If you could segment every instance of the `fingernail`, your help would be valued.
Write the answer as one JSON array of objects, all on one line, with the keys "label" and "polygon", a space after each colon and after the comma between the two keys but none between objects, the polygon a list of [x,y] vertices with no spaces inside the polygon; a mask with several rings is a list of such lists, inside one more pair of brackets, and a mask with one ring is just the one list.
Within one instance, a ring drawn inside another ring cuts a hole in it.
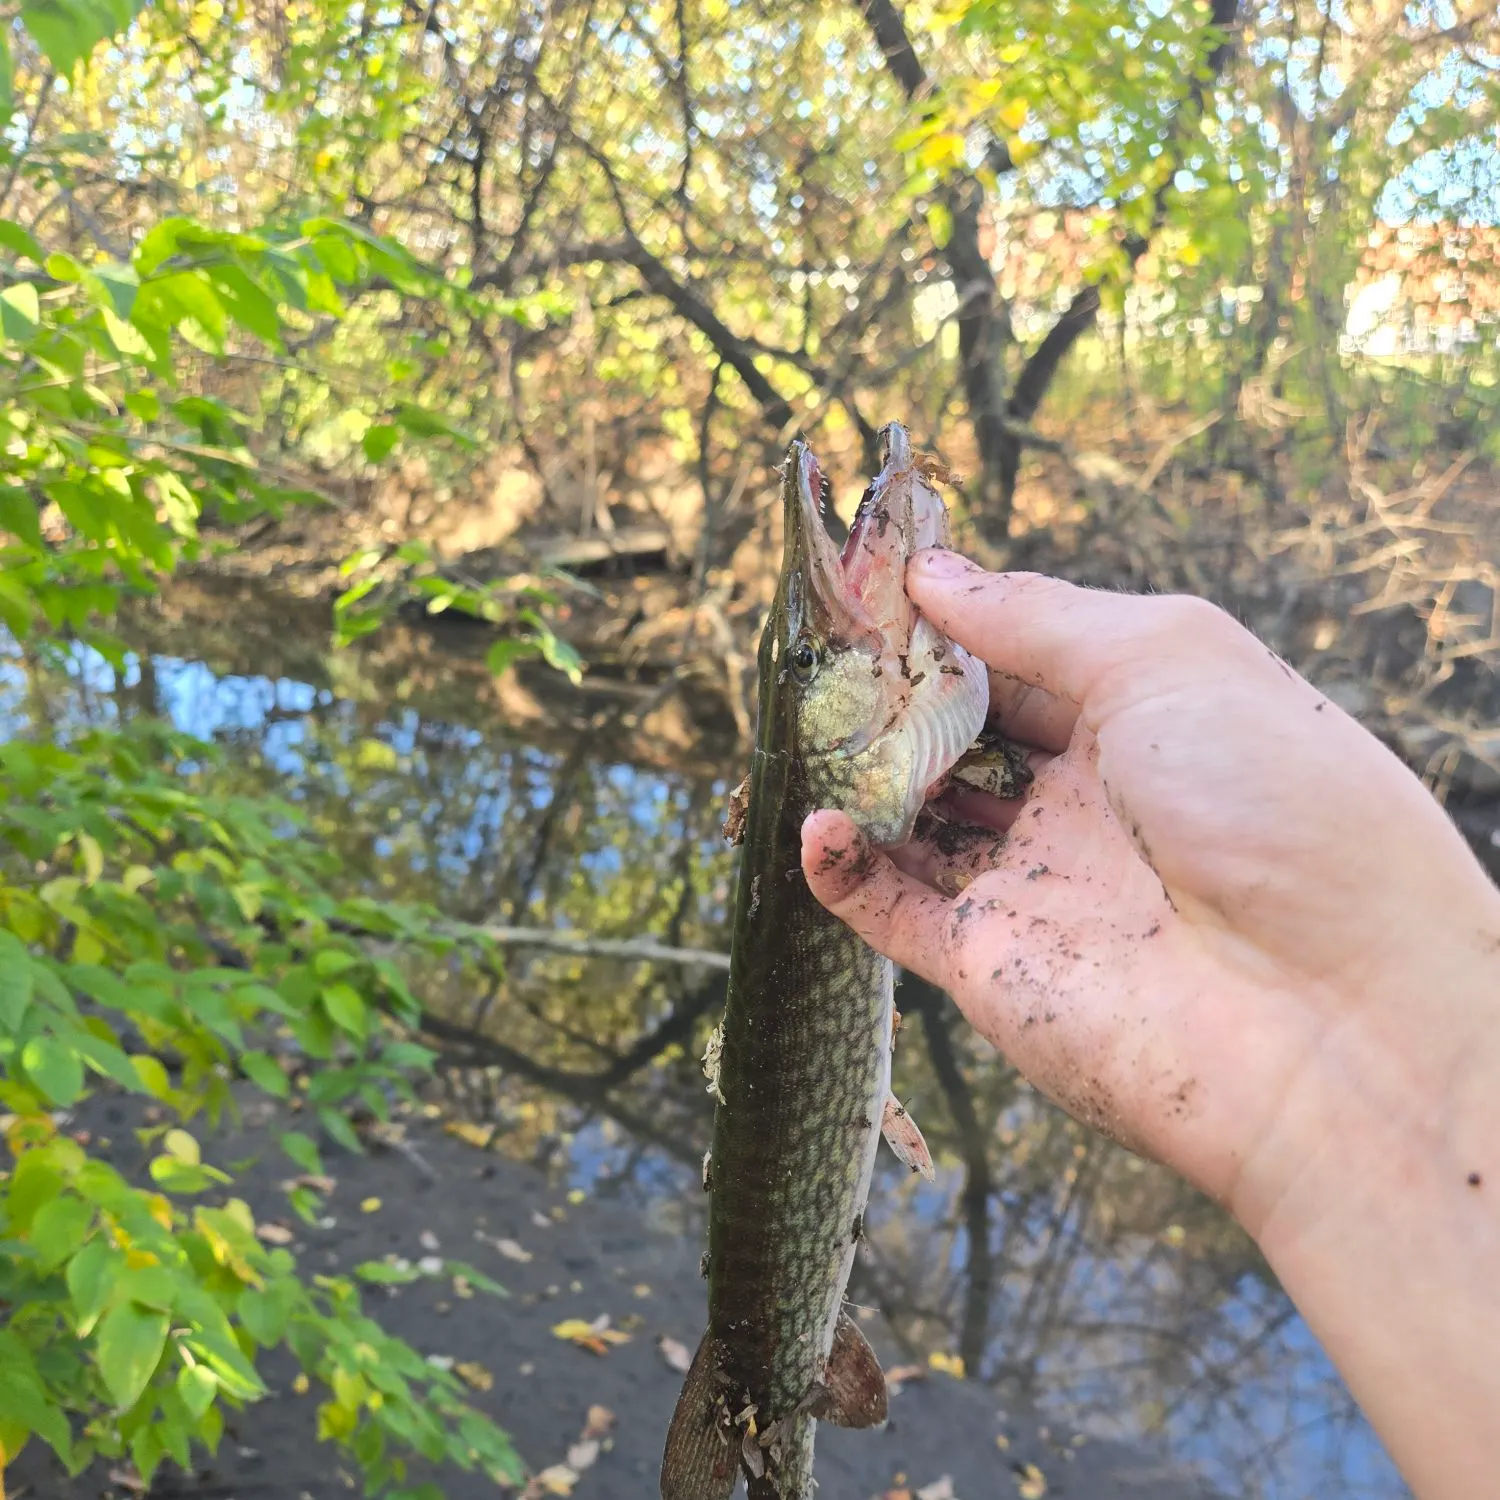
[{"label": "fingernail", "polygon": [[959,554],[942,549],[931,549],[916,554],[911,561],[910,568],[920,577],[934,581],[950,581],[963,576],[972,570],[973,564]]}]

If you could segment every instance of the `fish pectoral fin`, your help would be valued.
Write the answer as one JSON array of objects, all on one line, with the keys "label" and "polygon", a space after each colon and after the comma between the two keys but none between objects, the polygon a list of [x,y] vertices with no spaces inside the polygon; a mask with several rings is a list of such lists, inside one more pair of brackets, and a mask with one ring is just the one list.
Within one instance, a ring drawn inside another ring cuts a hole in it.
[{"label": "fish pectoral fin", "polygon": [[908,1111],[892,1096],[888,1096],[885,1103],[882,1121],[882,1134],[898,1160],[914,1172],[919,1172],[928,1182],[935,1179],[935,1171],[930,1152],[920,1129]]},{"label": "fish pectoral fin", "polygon": [[724,1385],[718,1378],[718,1351],[706,1333],[691,1363],[667,1435],[660,1477],[661,1500],[727,1500],[734,1488],[739,1471],[739,1447],[721,1424]]},{"label": "fish pectoral fin", "polygon": [[881,1425],[888,1417],[888,1395],[885,1377],[875,1354],[857,1325],[846,1314],[840,1313],[822,1384],[809,1404],[810,1414],[822,1421],[849,1428],[866,1428]]}]

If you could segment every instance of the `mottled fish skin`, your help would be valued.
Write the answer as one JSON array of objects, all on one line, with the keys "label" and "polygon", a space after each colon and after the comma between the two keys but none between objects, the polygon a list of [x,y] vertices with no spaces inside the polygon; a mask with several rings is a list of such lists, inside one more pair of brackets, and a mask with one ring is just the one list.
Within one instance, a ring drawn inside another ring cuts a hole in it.
[{"label": "mottled fish skin", "polygon": [[[841,1315],[889,1092],[893,967],[815,900],[801,871],[801,822],[818,807],[845,806],[876,838],[909,831],[910,775],[926,775],[929,753],[887,755],[895,721],[914,717],[909,681],[874,670],[909,649],[914,624],[942,643],[924,622],[902,619],[904,560],[931,530],[931,519],[877,536],[863,508],[850,542],[869,539],[864,598],[845,589],[842,563],[816,517],[822,478],[806,445],[794,442],[782,477],[788,530],[781,582],[760,646],[760,705],[734,913],[729,990],[717,1063],[717,1104],[711,1156],[708,1328],[669,1433],[662,1474],[664,1500],[725,1500],[743,1471],[753,1500],[807,1500],[812,1491],[813,1430],[818,1417],[859,1426],[884,1420],[885,1383],[863,1337]],[[970,683],[934,683],[914,714],[955,719],[937,737],[955,741],[952,760],[969,747],[983,720],[988,695]],[[867,755],[863,787],[849,790],[849,757]],[[886,450],[910,456],[904,431],[897,429]],[[915,729],[924,748],[933,735],[920,723]]]}]

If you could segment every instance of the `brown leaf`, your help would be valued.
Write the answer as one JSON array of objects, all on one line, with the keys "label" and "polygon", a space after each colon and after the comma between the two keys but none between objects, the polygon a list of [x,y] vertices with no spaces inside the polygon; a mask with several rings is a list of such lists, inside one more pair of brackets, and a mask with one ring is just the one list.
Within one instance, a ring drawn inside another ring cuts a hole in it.
[{"label": "brown leaf", "polygon": [[599,1456],[600,1444],[596,1438],[580,1439],[569,1447],[566,1457],[567,1465],[574,1470],[580,1472],[592,1466]]},{"label": "brown leaf", "polygon": [[270,1245],[282,1246],[292,1243],[294,1236],[292,1230],[278,1222],[263,1222],[256,1225],[255,1232],[257,1238]]},{"label": "brown leaf", "polygon": [[668,1336],[663,1336],[657,1340],[657,1346],[663,1358],[670,1368],[682,1374],[686,1374],[691,1364],[692,1355],[684,1344]]},{"label": "brown leaf", "polygon": [[494,1385],[494,1376],[483,1364],[473,1361],[456,1363],[453,1368],[455,1373],[473,1389],[487,1393]]},{"label": "brown leaf", "polygon": [[894,1367],[886,1372],[888,1390],[893,1395],[898,1393],[904,1385],[925,1379],[927,1372],[925,1367],[913,1363]]},{"label": "brown leaf", "polygon": [[527,1486],[524,1495],[529,1500],[539,1500],[540,1496],[549,1494],[563,1496],[570,1494],[579,1477],[575,1471],[563,1464],[556,1464],[548,1467],[534,1476]]},{"label": "brown leaf", "polygon": [[615,1414],[607,1407],[596,1404],[588,1408],[585,1426],[582,1436],[586,1439],[602,1437],[611,1430],[615,1422]]}]

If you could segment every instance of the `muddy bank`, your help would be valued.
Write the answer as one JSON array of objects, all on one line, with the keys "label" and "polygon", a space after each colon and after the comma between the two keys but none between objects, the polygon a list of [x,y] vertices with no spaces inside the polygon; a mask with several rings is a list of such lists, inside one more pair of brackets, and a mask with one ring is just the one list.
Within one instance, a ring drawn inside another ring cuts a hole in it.
[{"label": "muddy bank", "polygon": [[[572,1493],[580,1500],[649,1500],[655,1494],[661,1442],[682,1379],[661,1354],[659,1339],[694,1345],[705,1317],[697,1235],[678,1232],[639,1205],[599,1194],[581,1201],[565,1179],[473,1147],[427,1122],[413,1124],[410,1137],[436,1175],[431,1180],[401,1154],[325,1155],[338,1184],[326,1203],[331,1226],[315,1230],[289,1218],[277,1182],[288,1169],[268,1142],[278,1122],[263,1114],[258,1126],[205,1138],[205,1158],[225,1162],[265,1152],[237,1185],[258,1217],[294,1225],[303,1272],[348,1272],[358,1263],[396,1253],[414,1261],[433,1250],[470,1262],[508,1287],[508,1300],[455,1298],[450,1282],[435,1278],[397,1289],[369,1288],[366,1308],[423,1352],[469,1363],[493,1381],[473,1402],[511,1432],[531,1472],[564,1462],[596,1405],[609,1409],[614,1421],[595,1462],[583,1470]],[[1213,1491],[1157,1454],[1053,1427],[1024,1411],[1002,1409],[986,1387],[931,1370],[901,1387],[886,1429],[872,1434],[819,1429],[819,1480],[827,1500],[912,1500],[920,1489],[961,1500],[1025,1493],[1074,1500],[1210,1500]],[[232,1420],[219,1454],[188,1476],[165,1464],[150,1493],[162,1500],[341,1500],[358,1487],[333,1448],[314,1439],[317,1392],[297,1394],[289,1361],[272,1360],[266,1371],[273,1395]],[[139,1500],[101,1464],[70,1482],[35,1443],[7,1475],[11,1500]],[[630,1338],[599,1357],[555,1336],[551,1330],[565,1319],[595,1320],[603,1313]],[[116,1138],[110,1153],[124,1166],[138,1158],[124,1104],[106,1099],[89,1106],[90,1125]],[[484,1477],[445,1471],[432,1474],[450,1500],[479,1500],[497,1493]],[[886,1328],[874,1317],[864,1325],[889,1368],[900,1362]],[[531,1259],[521,1263],[494,1248],[496,1239],[513,1240]],[[378,1196],[381,1207],[367,1213],[361,1205]]]}]

